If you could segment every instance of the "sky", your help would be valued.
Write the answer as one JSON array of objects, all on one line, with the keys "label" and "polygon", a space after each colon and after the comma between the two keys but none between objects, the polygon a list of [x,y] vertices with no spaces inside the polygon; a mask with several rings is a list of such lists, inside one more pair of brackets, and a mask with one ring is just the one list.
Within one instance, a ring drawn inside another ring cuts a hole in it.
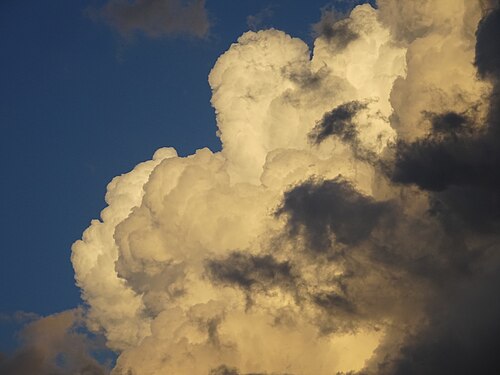
[{"label": "sky", "polygon": [[[80,1],[53,1],[46,3],[35,1],[3,1],[0,5],[0,37],[4,52],[0,64],[0,122],[3,134],[0,149],[5,165],[1,195],[3,248],[0,275],[1,312],[5,314],[22,311],[46,315],[73,307],[80,303],[80,293],[74,282],[74,273],[70,260],[70,245],[81,236],[82,230],[103,210],[105,188],[114,176],[127,172],[139,162],[149,159],[157,148],[173,145],[181,155],[192,154],[197,148],[208,147],[215,151],[220,149],[207,77],[216,60],[241,34],[249,29],[247,17],[264,14],[262,26],[285,29],[310,42],[312,38],[311,24],[318,21],[325,1],[317,1],[306,7],[299,3],[258,1],[246,2],[214,2],[206,7],[211,24],[210,32],[202,38],[187,34],[150,37],[140,32],[130,35],[122,35],[108,24],[90,16],[92,9],[99,9],[104,2]],[[1,335],[5,343],[10,332]]]},{"label": "sky", "polygon": [[[2,308],[6,311],[25,310],[45,314],[74,306],[79,300],[79,293],[73,284],[73,271],[69,259],[70,246],[81,234],[82,229],[104,208],[104,194],[107,183],[115,176],[128,171],[140,161],[149,159],[157,148],[174,145],[182,156],[203,147],[220,150],[207,77],[216,60],[248,28],[247,17],[265,12],[264,26],[284,29],[311,42],[311,24],[318,21],[325,2],[317,1],[306,8],[298,2],[289,4],[264,1],[209,4],[207,11],[212,23],[210,34],[201,39],[188,35],[148,37],[140,33],[125,36],[88,15],[90,9],[98,7],[103,3],[84,1],[55,1],[45,4],[38,1],[3,1],[1,5],[1,36],[4,54],[1,64],[1,89],[2,159],[6,160],[2,188],[2,235],[5,241],[1,277]],[[13,280],[18,280],[15,292],[9,287]]]},{"label": "sky", "polygon": [[0,267],[0,373],[7,375],[41,374],[232,375],[267,374],[445,374],[496,373],[500,368],[495,349],[500,332],[496,291],[500,275],[499,141],[500,7],[495,0],[359,1],[228,1],[135,0],[24,2],[6,0],[0,4],[0,83],[0,152],[4,162],[1,207],[2,249]]}]

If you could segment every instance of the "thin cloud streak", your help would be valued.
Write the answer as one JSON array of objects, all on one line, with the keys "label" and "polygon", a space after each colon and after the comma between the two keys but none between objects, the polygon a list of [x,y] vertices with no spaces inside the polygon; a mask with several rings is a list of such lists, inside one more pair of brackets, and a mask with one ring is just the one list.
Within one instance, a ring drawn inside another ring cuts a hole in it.
[{"label": "thin cloud streak", "polygon": [[207,36],[210,28],[210,24],[204,0],[195,0],[188,2],[180,0],[135,0],[131,2],[126,0],[109,0],[101,9],[93,9],[89,11],[90,16],[95,19],[101,19],[117,30],[121,34],[126,37],[138,32],[154,38],[165,37],[188,36],[199,38]]}]

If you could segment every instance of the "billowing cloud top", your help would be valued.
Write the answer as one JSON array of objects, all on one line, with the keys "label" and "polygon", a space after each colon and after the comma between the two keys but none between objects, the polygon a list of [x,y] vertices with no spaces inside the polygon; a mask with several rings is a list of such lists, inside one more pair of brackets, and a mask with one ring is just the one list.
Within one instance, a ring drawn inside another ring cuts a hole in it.
[{"label": "billowing cloud top", "polygon": [[188,157],[178,157],[174,148],[158,149],[153,158],[110,182],[106,198],[108,205],[74,245],[72,259],[78,283],[89,306],[87,326],[105,334],[109,346],[120,353],[113,375],[274,374],[326,375],[341,372],[376,374],[469,374],[499,367],[491,345],[500,332],[497,319],[500,308],[493,286],[499,281],[498,230],[500,211],[498,105],[498,54],[492,33],[499,33],[499,11],[494,4],[465,0],[414,1],[380,0],[376,10],[367,4],[356,7],[346,19],[322,19],[312,53],[304,42],[275,29],[245,33],[219,58],[209,77],[223,149],[217,154],[205,148]]}]

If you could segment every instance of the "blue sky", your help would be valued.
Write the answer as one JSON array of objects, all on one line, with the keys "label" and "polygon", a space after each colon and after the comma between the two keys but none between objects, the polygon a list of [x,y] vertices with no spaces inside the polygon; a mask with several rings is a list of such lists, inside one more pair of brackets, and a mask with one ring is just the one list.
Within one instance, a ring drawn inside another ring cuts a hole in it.
[{"label": "blue sky", "polygon": [[[72,245],[103,209],[107,183],[151,157],[159,147],[174,146],[182,157],[204,147],[221,150],[207,76],[217,60],[245,30],[275,27],[312,45],[314,24],[330,6],[341,13],[366,0],[78,0],[26,1],[0,0],[0,156],[2,161],[0,291],[0,374],[7,375],[91,372],[100,375],[116,364],[114,373],[234,374],[267,373],[381,373],[481,373],[500,373],[500,364],[494,349],[500,336],[498,290],[500,279],[500,97],[500,1],[460,0],[380,0],[380,9],[358,8],[346,19],[323,17],[316,57],[310,65],[303,58],[303,45],[270,30],[235,46],[216,68],[221,85],[216,97],[227,142],[224,154],[212,157],[205,151],[188,160],[171,160],[159,163],[147,181],[144,204],[123,220],[141,192],[147,168],[133,173],[113,190],[113,202],[105,223],[93,224],[91,234],[75,248],[75,263],[90,306],[83,307],[70,259]],[[173,189],[166,180],[178,180]]]},{"label": "blue sky", "polygon": [[[115,176],[125,172],[141,161],[149,159],[156,149],[163,146],[174,146],[182,156],[206,146],[216,151],[220,148],[207,80],[208,73],[218,57],[248,28],[247,17],[264,11],[267,15],[261,27],[275,27],[312,43],[311,24],[319,20],[322,7],[328,5],[327,0],[304,1],[208,1],[207,8],[212,26],[208,37],[201,39],[186,36],[151,38],[138,34],[125,39],[103,22],[94,21],[86,14],[89,7],[99,7],[103,2],[55,0],[49,2],[5,0],[0,3],[0,45],[2,49],[0,64],[0,153],[3,162],[1,192],[2,261],[0,265],[0,313],[9,315],[16,311],[25,311],[45,315],[80,305],[79,290],[75,287],[70,259],[70,246],[105,206],[104,195],[107,183]],[[0,323],[0,350],[9,349],[14,326],[6,321]]]}]

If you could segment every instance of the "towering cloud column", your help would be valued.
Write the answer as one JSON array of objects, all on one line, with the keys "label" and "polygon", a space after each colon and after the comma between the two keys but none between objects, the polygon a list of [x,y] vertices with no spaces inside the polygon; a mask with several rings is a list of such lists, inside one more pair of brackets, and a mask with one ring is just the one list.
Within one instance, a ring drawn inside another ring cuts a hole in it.
[{"label": "towering cloud column", "polygon": [[[498,155],[491,113],[496,103],[488,99],[496,80],[485,73],[481,79],[476,72],[476,35],[480,19],[479,36],[497,10],[490,13],[478,2],[466,0],[414,1],[380,0],[378,10],[367,4],[354,8],[349,17],[333,22],[323,18],[312,54],[305,43],[276,30],[244,33],[218,60],[209,77],[223,151],[202,150],[181,159],[172,148],[158,149],[152,160],[138,165],[134,170],[113,180],[108,187],[107,207],[72,247],[77,282],[89,307],[88,324],[91,329],[105,334],[109,347],[120,353],[113,374],[159,375],[290,374],[318,375],[359,371],[370,374],[398,374],[409,366],[419,373],[438,373],[438,353],[422,354],[431,344],[439,351],[481,344],[478,333],[490,316],[474,315],[475,326],[458,338],[448,334],[463,322],[469,300],[481,307],[491,294],[490,281],[498,280],[497,231],[500,206],[487,204],[499,198],[495,168]],[[488,166],[486,152],[494,158]],[[482,358],[475,348],[471,355]],[[491,174],[481,178],[481,170]]]}]

